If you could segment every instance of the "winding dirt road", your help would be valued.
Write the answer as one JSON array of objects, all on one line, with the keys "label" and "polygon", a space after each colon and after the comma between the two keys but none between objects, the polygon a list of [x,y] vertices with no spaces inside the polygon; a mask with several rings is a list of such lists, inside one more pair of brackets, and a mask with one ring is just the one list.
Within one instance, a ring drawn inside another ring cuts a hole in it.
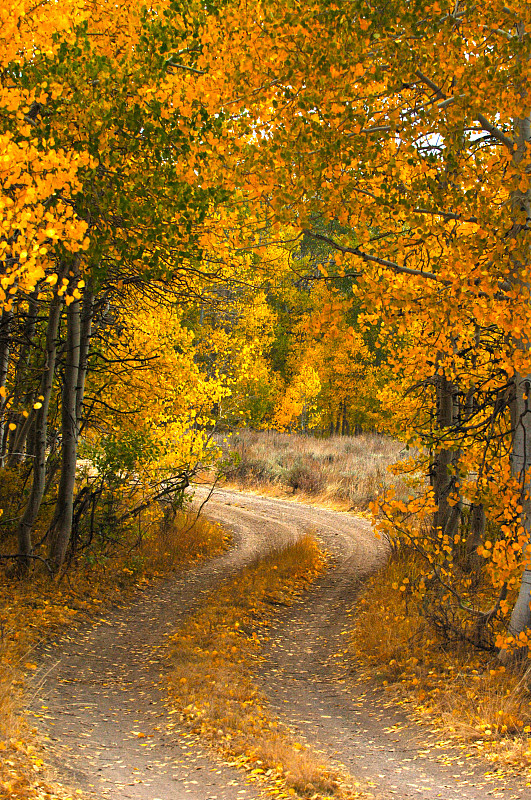
[{"label": "winding dirt road", "polygon": [[163,670],[167,637],[210,589],[259,555],[312,531],[334,555],[336,566],[321,581],[305,603],[281,615],[269,645],[261,678],[263,688],[281,717],[330,759],[339,761],[355,777],[364,779],[377,797],[397,797],[409,800],[481,800],[492,797],[531,800],[531,789],[515,778],[509,785],[460,750],[437,746],[438,735],[412,722],[387,705],[381,694],[355,685],[341,659],[346,614],[362,577],[385,559],[384,547],[373,535],[367,522],[350,514],[218,489],[205,508],[206,515],[231,529],[236,545],[230,552],[153,589],[132,606],[110,612],[97,623],[63,639],[43,654],[29,710],[45,740],[49,759],[65,779],[98,797],[116,800],[254,800],[257,792],[239,772],[218,762],[210,753],[202,752],[170,724],[159,673]]}]

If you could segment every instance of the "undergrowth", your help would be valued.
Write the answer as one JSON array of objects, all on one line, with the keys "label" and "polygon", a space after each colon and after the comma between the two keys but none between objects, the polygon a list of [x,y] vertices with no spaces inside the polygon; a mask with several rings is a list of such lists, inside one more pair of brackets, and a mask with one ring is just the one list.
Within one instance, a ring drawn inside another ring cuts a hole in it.
[{"label": "undergrowth", "polygon": [[363,797],[357,790],[347,788],[341,775],[323,762],[305,745],[294,740],[293,735],[268,709],[267,701],[257,687],[252,674],[260,670],[262,643],[267,640],[269,626],[278,613],[278,606],[290,606],[301,599],[311,584],[325,570],[326,560],[313,539],[308,536],[295,544],[273,553],[242,570],[236,577],[215,590],[201,607],[172,637],[170,688],[173,710],[179,714],[179,723],[212,743],[236,764],[245,768],[251,780],[268,785],[270,793],[278,797],[339,798]]},{"label": "undergrowth", "polygon": [[405,550],[395,553],[385,568],[369,579],[355,610],[350,649],[350,657],[359,680],[378,684],[399,702],[404,702],[420,716],[426,715],[439,726],[443,733],[472,746],[493,762],[523,770],[531,769],[531,701],[528,672],[505,669],[494,652],[482,652],[464,643],[443,644],[410,592],[409,587],[421,573],[422,568],[413,555]]},{"label": "undergrowth", "polygon": [[232,435],[225,443],[220,442],[226,456],[232,455],[232,466],[226,473],[229,482],[241,489],[254,489],[276,495],[291,495],[300,499],[308,499],[346,510],[366,510],[382,487],[386,488],[397,480],[388,473],[387,467],[400,459],[401,444],[392,438],[378,434],[362,434],[358,436],[335,436],[319,439],[308,435],[263,431],[241,430]]},{"label": "undergrowth", "polygon": [[118,551],[113,554],[92,552],[89,559],[82,555],[59,579],[51,580],[46,573],[33,573],[27,580],[5,577],[0,587],[0,799],[33,800],[72,797],[67,791],[47,779],[42,755],[34,745],[21,713],[26,677],[36,669],[35,650],[40,643],[118,602],[125,602],[156,578],[205,557],[217,554],[227,547],[227,534],[219,527],[193,514],[180,513],[171,523],[152,528],[150,534],[140,538],[135,547]]}]

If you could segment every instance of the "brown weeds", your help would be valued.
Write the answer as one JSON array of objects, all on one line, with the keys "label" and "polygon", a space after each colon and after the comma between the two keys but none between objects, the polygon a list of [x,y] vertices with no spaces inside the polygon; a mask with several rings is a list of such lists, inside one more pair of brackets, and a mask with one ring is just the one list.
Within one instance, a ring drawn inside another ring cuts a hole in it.
[{"label": "brown weeds", "polygon": [[423,615],[418,603],[409,593],[407,587],[420,574],[420,566],[412,555],[400,552],[392,558],[387,566],[370,580],[357,606],[351,642],[351,657],[360,680],[376,681],[402,702],[407,702],[412,710],[429,716],[443,731],[461,741],[471,743],[491,760],[526,770],[531,764],[531,750],[528,744],[531,727],[531,699],[529,691],[529,674],[507,670],[497,659],[495,653],[482,653],[463,643],[443,646]]},{"label": "brown weeds", "polygon": [[254,488],[276,494],[291,494],[303,498],[309,498],[344,509],[366,510],[381,488],[387,488],[395,479],[387,472],[387,467],[399,459],[401,446],[395,439],[378,434],[364,434],[355,437],[335,436],[325,439],[319,439],[309,436],[268,431],[241,430],[234,434],[223,446],[226,455],[233,452],[236,465],[227,472],[227,479],[241,489]]}]

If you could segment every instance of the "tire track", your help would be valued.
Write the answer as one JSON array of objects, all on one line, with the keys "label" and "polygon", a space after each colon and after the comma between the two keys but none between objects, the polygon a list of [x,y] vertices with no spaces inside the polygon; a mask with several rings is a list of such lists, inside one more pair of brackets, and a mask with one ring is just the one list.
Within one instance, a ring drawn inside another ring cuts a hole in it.
[{"label": "tire track", "polygon": [[[102,621],[67,636],[44,653],[35,681],[30,711],[44,740],[49,759],[68,780],[96,796],[121,800],[257,800],[257,790],[246,783],[242,775],[191,744],[169,718],[159,674],[164,670],[167,637],[209,590],[260,555],[288,543],[309,532],[315,533],[334,557],[335,567],[320,581],[306,603],[280,615],[267,650],[261,679],[263,688],[281,717],[320,751],[343,764],[355,778],[364,777],[377,795],[415,800],[478,800],[490,797],[531,800],[531,790],[516,780],[512,786],[491,779],[485,766],[463,756],[462,750],[436,749],[436,736],[387,705],[383,695],[356,687],[341,660],[342,633],[361,578],[385,560],[385,546],[375,538],[367,521],[344,513],[227,490],[216,490],[205,508],[205,515],[232,530],[235,549],[154,588],[133,605],[109,612]],[[197,489],[197,498],[205,497],[206,490]]]},{"label": "tire track", "polygon": [[365,779],[368,788],[379,797],[398,797],[406,800],[482,800],[501,797],[507,800],[531,800],[531,789],[522,778],[516,777],[509,783],[486,763],[465,754],[463,749],[440,742],[441,733],[415,722],[386,700],[384,691],[357,684],[349,673],[349,665],[342,657],[345,647],[343,637],[351,624],[349,614],[360,588],[360,581],[385,560],[386,550],[382,542],[375,538],[367,521],[349,514],[328,511],[297,503],[243,495],[239,501],[258,515],[281,521],[290,516],[299,532],[310,527],[334,557],[335,565],[318,583],[305,603],[293,609],[278,622],[267,650],[261,684],[274,709],[296,732],[329,758],[342,764],[354,778]]},{"label": "tire track", "polygon": [[266,527],[257,531],[246,521],[226,519],[235,539],[235,547],[229,552],[150,590],[133,605],[107,613],[101,621],[65,636],[55,645],[46,648],[33,682],[32,698],[27,711],[33,718],[44,745],[47,758],[60,777],[94,795],[123,800],[258,800],[254,788],[249,786],[240,772],[222,764],[209,754],[202,753],[175,729],[168,726],[168,710],[165,704],[165,684],[161,685],[160,676],[166,665],[167,637],[213,587],[274,546],[280,546],[284,535]]}]

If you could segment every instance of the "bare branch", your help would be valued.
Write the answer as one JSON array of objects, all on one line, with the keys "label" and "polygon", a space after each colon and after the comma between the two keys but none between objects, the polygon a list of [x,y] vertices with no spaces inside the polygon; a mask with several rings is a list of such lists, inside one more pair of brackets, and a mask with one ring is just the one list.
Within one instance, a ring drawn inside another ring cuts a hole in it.
[{"label": "bare branch", "polygon": [[50,575],[53,574],[49,563],[46,559],[38,555],[34,554],[9,554],[7,555],[0,555],[0,560],[14,560],[14,561],[26,559],[30,559],[41,562],[45,565]]},{"label": "bare branch", "polygon": [[166,66],[169,67],[176,68],[192,72],[200,75],[204,75],[206,71],[192,67],[174,62],[171,58],[166,61]]},{"label": "bare branch", "polygon": [[447,96],[439,86],[419,70],[416,70],[415,73],[420,79],[423,83],[433,90],[441,100],[446,100]]},{"label": "bare branch", "polygon": [[475,117],[483,129],[489,133],[513,152],[515,145],[515,143],[512,138],[508,136],[501,130],[488,121],[482,114],[476,114]]},{"label": "bare branch", "polygon": [[464,98],[466,96],[464,95],[459,95],[457,96],[452,96],[443,101],[440,102],[437,106],[439,110],[443,110],[445,109],[451,105],[458,99]]}]

